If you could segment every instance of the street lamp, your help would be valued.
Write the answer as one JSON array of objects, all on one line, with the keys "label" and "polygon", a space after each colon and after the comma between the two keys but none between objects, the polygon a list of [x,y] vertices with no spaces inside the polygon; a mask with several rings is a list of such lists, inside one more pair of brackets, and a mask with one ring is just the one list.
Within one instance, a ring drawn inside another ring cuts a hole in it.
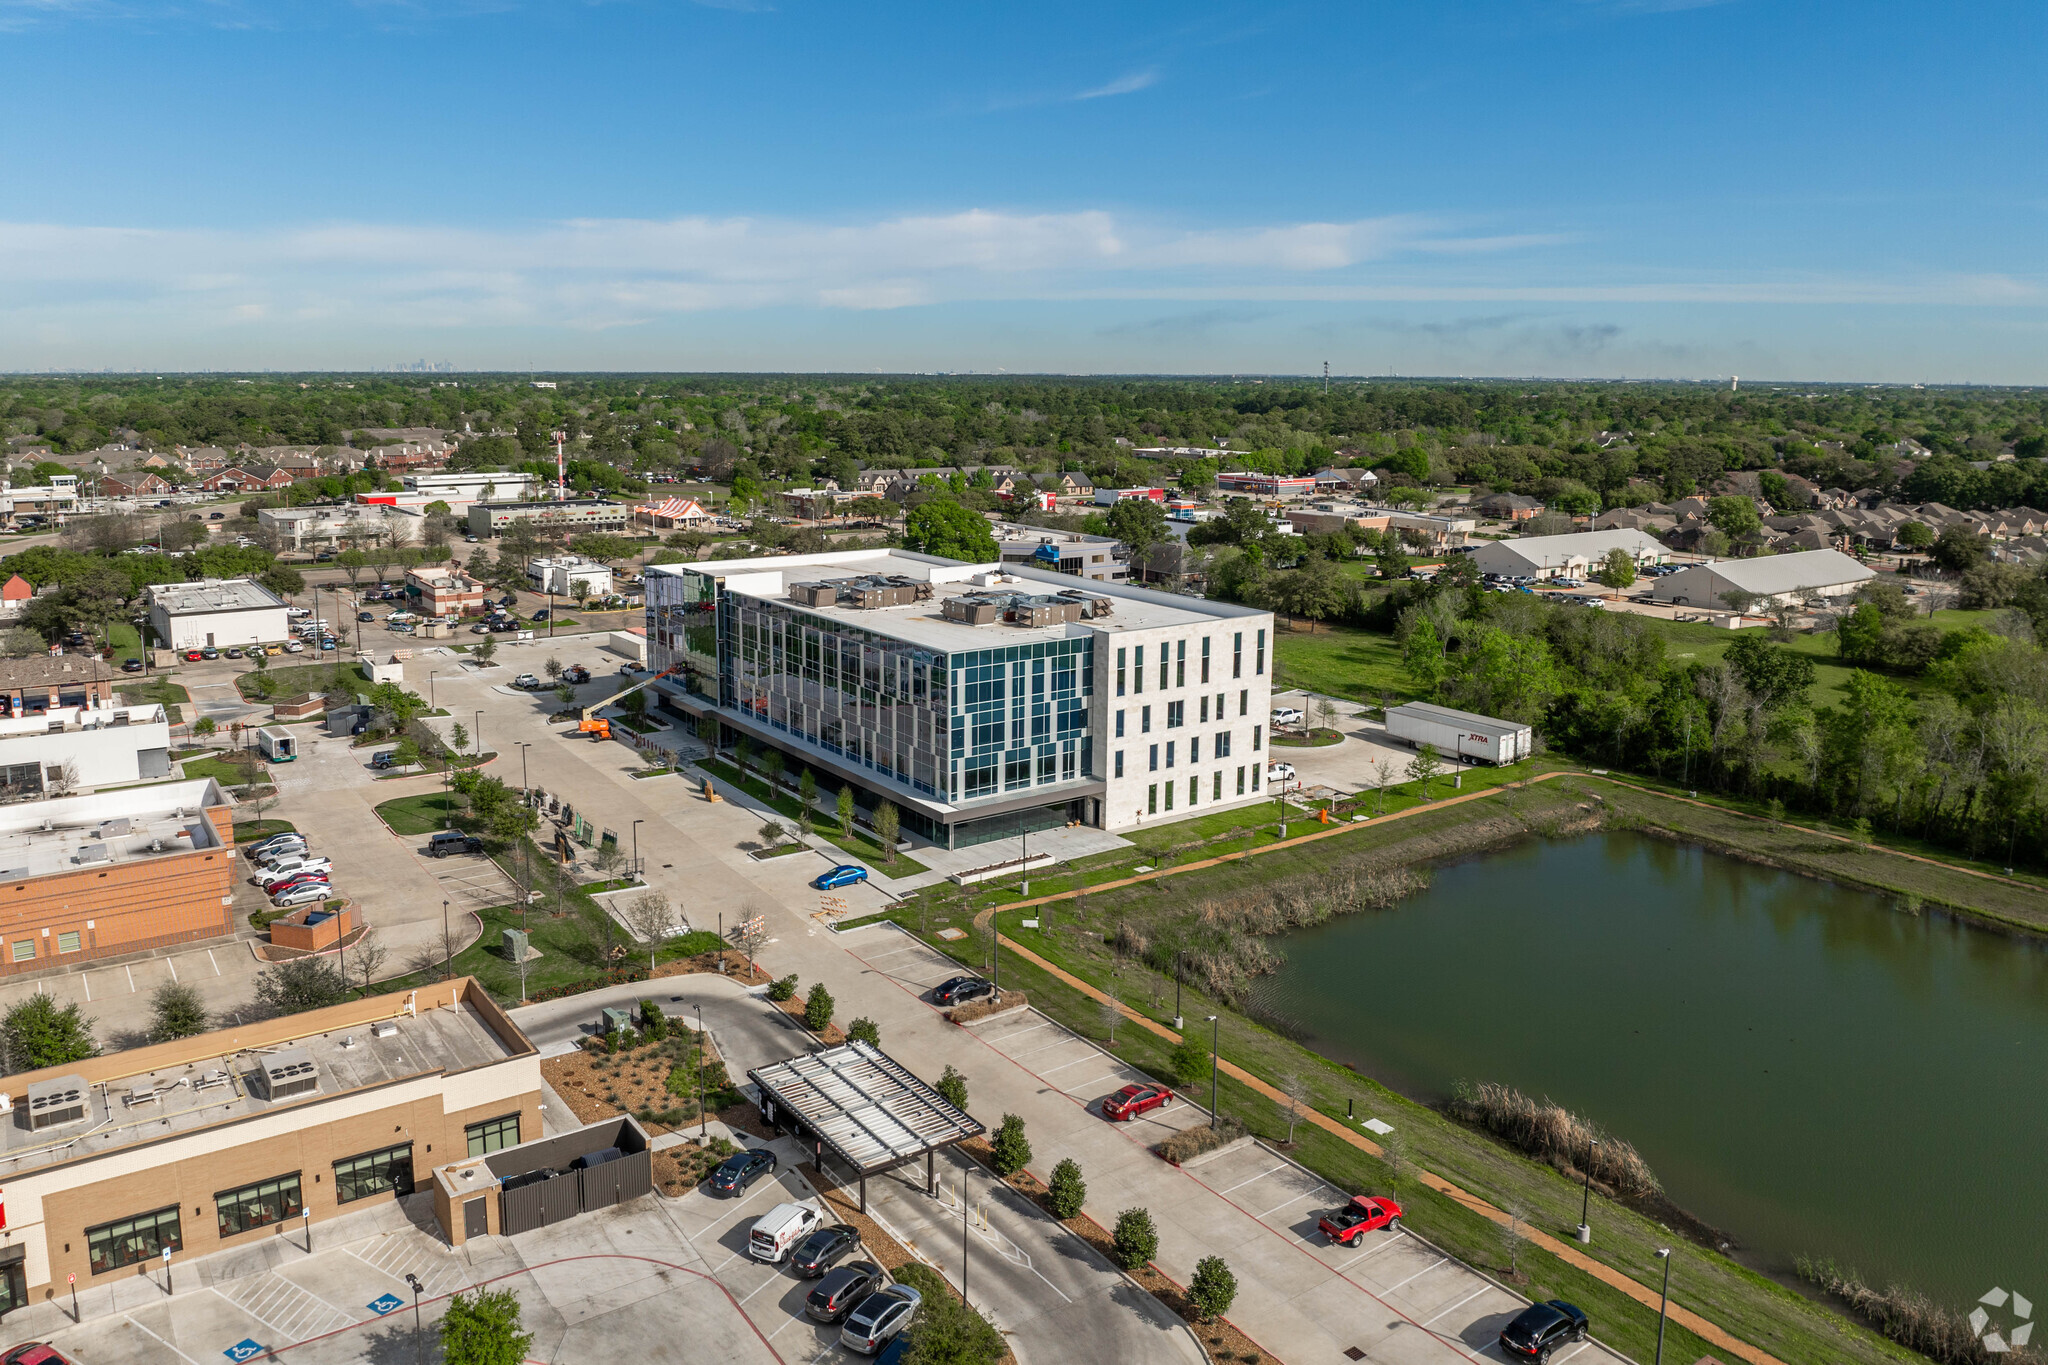
[{"label": "street lamp", "polygon": [[522,795],[530,793],[527,774],[527,751],[531,746],[531,742],[519,742],[517,746],[521,749],[522,771]]},{"label": "street lamp", "polygon": [[644,823],[644,819],[635,819],[632,823],[631,831],[632,837],[632,852],[631,873],[637,880],[639,876],[640,862],[637,851],[637,832],[639,824]]},{"label": "street lamp", "polygon": [[1183,972],[1181,951],[1177,950],[1174,955],[1175,984],[1176,990],[1175,1012],[1172,1025],[1177,1033],[1183,1029],[1183,1018],[1181,1006],[1182,1000]]},{"label": "street lamp", "polygon": [[1664,1261],[1664,1269],[1660,1305],[1658,1336],[1654,1365],[1660,1365],[1665,1335],[1665,1326],[1668,1308],[1668,1297],[1672,1252],[1672,1248],[1659,1248],[1654,1254]]},{"label": "street lamp", "polygon": [[445,897],[443,901],[444,923],[444,979],[450,979],[452,975],[452,937],[450,932],[448,914],[449,902]]},{"label": "street lamp", "polygon": [[1584,1178],[1585,1182],[1582,1197],[1582,1215],[1578,1230],[1578,1240],[1583,1244],[1590,1244],[1591,1232],[1589,1222],[1590,1178],[1594,1155],[1600,1144],[1596,1138],[1589,1142]]},{"label": "street lamp", "polygon": [[436,675],[436,671],[430,671],[429,675],[430,695],[430,710],[438,710],[437,704],[435,700],[435,686],[434,682]]},{"label": "street lamp", "polygon": [[419,1299],[423,1287],[416,1275],[409,1273],[404,1277],[413,1294],[415,1311],[415,1351],[416,1365],[423,1360],[422,1350]]},{"label": "street lamp", "polygon": [[1218,1081],[1219,1063],[1217,1053],[1219,1033],[1219,1016],[1211,1015],[1206,1017],[1212,1025],[1212,1084],[1211,1129],[1216,1127],[1218,1115]]},{"label": "street lamp", "polygon": [[1020,813],[1019,821],[1022,846],[1022,874],[1021,895],[1029,897],[1028,828],[1026,816]]},{"label": "street lamp", "polygon": [[481,753],[481,724],[482,710],[474,711],[475,725],[472,735],[473,753],[480,761]]}]

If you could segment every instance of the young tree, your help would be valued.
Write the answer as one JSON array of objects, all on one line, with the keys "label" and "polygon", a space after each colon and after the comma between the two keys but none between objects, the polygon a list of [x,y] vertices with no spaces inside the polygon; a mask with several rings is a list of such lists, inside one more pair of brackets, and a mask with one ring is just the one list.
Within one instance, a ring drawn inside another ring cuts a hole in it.
[{"label": "young tree", "polygon": [[481,664],[488,666],[493,660],[498,648],[496,636],[491,634],[486,634],[480,638],[473,652],[473,657]]},{"label": "young tree", "polygon": [[879,1026],[871,1019],[864,1016],[854,1019],[845,1031],[849,1041],[858,1041],[867,1043],[871,1047],[880,1048]]},{"label": "young tree", "polygon": [[1617,547],[1606,555],[1593,575],[1594,580],[1616,592],[1632,587],[1637,575],[1637,564],[1633,555],[1626,549]]},{"label": "young tree", "polygon": [[1381,1159],[1386,1168],[1390,1190],[1397,1192],[1403,1177],[1409,1168],[1407,1139],[1401,1129],[1396,1129],[1380,1136]]},{"label": "young tree", "polygon": [[650,975],[654,970],[659,949],[676,931],[676,915],[667,898],[658,892],[649,891],[634,898],[620,909],[621,917],[639,945],[648,951]]},{"label": "young tree", "polygon": [[1391,784],[1395,770],[1390,760],[1380,759],[1371,764],[1375,779],[1375,814],[1384,814],[1386,789]]},{"label": "young tree", "polygon": [[1159,1239],[1154,1223],[1148,1210],[1142,1207],[1124,1209],[1118,1216],[1112,1235],[1112,1257],[1120,1267],[1128,1271],[1140,1270],[1157,1254]]},{"label": "young tree", "polygon": [[490,1290],[479,1288],[472,1294],[459,1293],[449,1300],[439,1328],[443,1365],[520,1365],[527,1357],[535,1335],[521,1331],[521,1312],[517,1297],[512,1290]]},{"label": "young tree", "polygon": [[543,672],[550,682],[559,682],[564,672],[564,666],[559,658],[551,655],[544,661]]},{"label": "young tree", "polygon": [[1053,1169],[1048,1184],[1048,1201],[1055,1216],[1063,1220],[1079,1216],[1085,1203],[1086,1186],[1080,1166],[1070,1158],[1063,1158]]},{"label": "young tree", "polygon": [[1310,1091],[1305,1080],[1299,1073],[1291,1073],[1283,1078],[1282,1091],[1286,1099],[1284,1114],[1288,1129],[1287,1144],[1292,1146],[1296,1128],[1307,1109]]},{"label": "young tree", "polygon": [[1005,1113],[991,1144],[991,1155],[994,1168],[999,1176],[1006,1177],[1025,1167],[1031,1159],[1032,1151],[1026,1135],[1024,1120],[1017,1115]]},{"label": "young tree", "polygon": [[1210,1054],[1206,1043],[1191,1030],[1183,1034],[1181,1042],[1170,1053],[1169,1066],[1178,1085],[1191,1085],[1207,1077],[1211,1066]]},{"label": "young tree", "polygon": [[1205,1322],[1211,1322],[1227,1313],[1234,1301],[1238,1286],[1234,1276],[1222,1258],[1211,1255],[1203,1258],[1198,1262],[1188,1287],[1188,1300]]},{"label": "young tree", "polygon": [[822,1035],[831,1022],[835,1003],[831,994],[822,982],[814,983],[806,998],[803,1017],[806,1026],[814,1033]]},{"label": "young tree", "polygon": [[951,1065],[947,1063],[940,1079],[934,1087],[937,1093],[956,1109],[965,1112],[968,1102],[968,1087],[966,1078]]},{"label": "young tree", "polygon": [[0,1047],[4,1047],[8,1071],[25,1071],[66,1064],[98,1055],[99,1049],[92,1036],[93,1019],[82,1017],[78,1003],[59,1007],[53,997],[39,992],[9,1008],[0,1019]]},{"label": "young tree", "polygon": [[319,958],[301,958],[276,964],[257,974],[254,984],[255,1003],[266,1016],[281,1016],[303,1012],[340,1003],[346,998],[346,986],[335,968]]},{"label": "young tree", "polygon": [[470,736],[467,729],[463,724],[457,722],[449,729],[448,742],[450,749],[458,753],[468,748]]},{"label": "young tree", "polygon": [[1116,1028],[1122,1017],[1122,1010],[1115,999],[1101,1001],[1099,1008],[1099,1016],[1107,1033],[1107,1042],[1114,1048]]},{"label": "young tree", "polygon": [[388,949],[376,938],[364,937],[353,947],[348,950],[345,969],[349,979],[360,983],[359,989],[367,994],[381,972],[388,958]]},{"label": "young tree", "polygon": [[850,785],[843,785],[836,800],[835,812],[842,839],[851,838],[854,824],[855,800]]},{"label": "young tree", "polygon": [[1504,1211],[1507,1215],[1507,1221],[1498,1227],[1503,1249],[1509,1260],[1508,1276],[1509,1282],[1519,1282],[1520,1278],[1518,1266],[1519,1252],[1527,1240],[1528,1231],[1525,1211],[1518,1205],[1511,1202]]},{"label": "young tree", "polygon": [[196,1035],[206,1030],[207,1014],[204,1004],[196,989],[187,984],[166,980],[151,995],[151,1024],[148,1035],[151,1042],[165,1042]]},{"label": "young tree", "polygon": [[779,819],[771,818],[758,827],[757,833],[765,848],[773,849],[784,843],[787,835],[786,828]]},{"label": "young tree", "polygon": [[1406,774],[1409,779],[1418,782],[1422,798],[1426,801],[1431,800],[1430,783],[1443,769],[1439,752],[1432,744],[1426,742],[1419,747],[1415,756],[1406,766]]},{"label": "young tree", "polygon": [[884,801],[877,807],[874,817],[874,826],[877,840],[882,850],[882,859],[885,865],[892,865],[896,859],[896,847],[899,837],[899,814],[892,802]]},{"label": "young tree", "polygon": [[781,751],[771,748],[763,752],[761,766],[772,793],[780,790],[780,783],[784,765],[784,758]]},{"label": "young tree", "polygon": [[807,835],[811,830],[814,816],[817,791],[817,786],[814,773],[807,767],[802,773],[799,784],[799,802],[800,808],[799,819],[801,831]]}]

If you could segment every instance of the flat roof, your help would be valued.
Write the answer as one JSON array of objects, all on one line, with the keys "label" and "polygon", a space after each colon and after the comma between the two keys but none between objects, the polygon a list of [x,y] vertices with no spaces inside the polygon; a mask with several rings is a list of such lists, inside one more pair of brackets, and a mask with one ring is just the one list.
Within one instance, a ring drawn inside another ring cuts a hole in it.
[{"label": "flat roof", "polygon": [[749,1078],[762,1090],[764,1102],[772,1102],[800,1121],[838,1156],[863,1174],[885,1169],[984,1131],[983,1125],[951,1104],[896,1060],[863,1042],[855,1042],[748,1071]]},{"label": "flat roof", "polygon": [[228,804],[211,777],[0,807],[0,883],[225,847],[204,809]]},{"label": "flat roof", "polygon": [[204,580],[192,583],[154,585],[150,590],[152,606],[161,607],[169,616],[283,608],[285,602],[261,584],[245,579],[227,580]]},{"label": "flat roof", "polygon": [[1690,567],[1670,576],[1668,583],[1702,575],[1719,578],[1749,592],[1771,595],[1865,581],[1875,577],[1875,571],[1849,556],[1832,549],[1819,549],[1795,553],[1763,556],[1750,559],[1717,561]]},{"label": "flat roof", "polygon": [[1394,707],[1391,711],[1408,713],[1423,718],[1446,722],[1453,722],[1471,729],[1501,733],[1531,730],[1527,724],[1494,718],[1427,703],[1409,702]]},{"label": "flat roof", "polygon": [[[1261,610],[1117,583],[1090,580],[1010,562],[976,565],[894,549],[857,551],[650,566],[647,577],[693,571],[724,579],[728,592],[771,602],[852,628],[870,630],[941,652],[964,652],[1050,639],[1080,639],[1105,634],[1269,617]],[[1111,613],[1085,620],[1034,627],[1001,623],[974,625],[943,619],[941,606],[949,597],[1010,594],[1049,595],[1065,590],[1111,601]],[[836,604],[809,606],[788,599],[790,584],[889,574],[932,584],[932,596],[926,601],[870,609]]]},{"label": "flat roof", "polygon": [[[36,1170],[289,1107],[299,1106],[421,1075],[466,1071],[533,1052],[532,1046],[493,1004],[488,1015],[468,998],[482,989],[466,978],[440,986],[450,997],[435,1002],[427,991],[394,993],[232,1030],[224,1030],[5,1078],[12,1113],[0,1115],[0,1177]],[[30,1127],[27,1088],[74,1075],[85,1082],[83,1118],[38,1132]],[[316,1088],[272,1099],[265,1072],[286,1059],[309,1064]],[[407,1000],[421,997],[416,1014],[407,1012]]]},{"label": "flat roof", "polygon": [[110,681],[113,675],[112,665],[90,654],[64,654],[60,655],[39,655],[21,659],[0,659],[0,690],[55,686],[78,686],[97,681]]}]

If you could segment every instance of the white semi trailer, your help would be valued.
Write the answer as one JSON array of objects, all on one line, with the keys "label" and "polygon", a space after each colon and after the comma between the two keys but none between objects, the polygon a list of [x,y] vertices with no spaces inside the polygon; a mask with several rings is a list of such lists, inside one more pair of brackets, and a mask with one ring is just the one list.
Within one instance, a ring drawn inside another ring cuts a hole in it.
[{"label": "white semi trailer", "polygon": [[1533,732],[1527,725],[1492,718],[1425,703],[1412,702],[1388,709],[1385,724],[1390,737],[1416,749],[1427,742],[1447,757],[1496,765],[1511,763],[1532,754]]}]

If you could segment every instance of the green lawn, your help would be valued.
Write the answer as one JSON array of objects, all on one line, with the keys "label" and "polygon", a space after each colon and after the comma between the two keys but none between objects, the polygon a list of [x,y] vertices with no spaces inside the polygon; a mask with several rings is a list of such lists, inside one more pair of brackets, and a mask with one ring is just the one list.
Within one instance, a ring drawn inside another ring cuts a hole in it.
[{"label": "green lawn", "polygon": [[1297,687],[1311,692],[1376,704],[1384,693],[1402,702],[1416,695],[1403,668],[1399,644],[1393,637],[1355,627],[1325,624],[1312,629],[1276,629],[1274,691]]},{"label": "green lawn", "polygon": [[236,681],[245,701],[296,695],[303,693],[323,694],[330,691],[367,692],[371,685],[359,666],[337,662],[274,666],[241,674]]},{"label": "green lawn", "polygon": [[[244,771],[240,765],[219,757],[210,757],[184,761],[183,768],[186,779],[211,777],[224,787],[239,786],[245,782]],[[269,779],[268,769],[259,763],[254,766],[252,781],[257,784],[267,783]]]},{"label": "green lawn", "polygon": [[397,834],[404,836],[421,835],[449,827],[450,817],[460,815],[466,808],[466,802],[458,794],[435,792],[386,801],[375,806],[375,813]]},{"label": "green lawn", "polygon": [[[529,997],[543,991],[588,982],[594,986],[602,981],[602,949],[592,935],[590,922],[571,905],[563,915],[555,915],[551,899],[523,910],[514,904],[478,911],[484,930],[477,942],[453,956],[453,974],[475,976],[499,999],[509,1004],[519,1001],[521,971],[503,949],[503,931],[523,928],[540,956],[527,960],[524,984]],[[669,940],[658,952],[656,961],[665,962],[718,950],[722,942],[714,932],[696,931]],[[398,990],[440,978],[439,970],[377,983],[379,992]],[[649,961],[645,947],[627,954],[623,963],[645,969]],[[626,935],[614,925],[615,942],[627,943]]]},{"label": "green lawn", "polygon": [[[841,838],[836,832],[836,820],[828,814],[813,814],[812,828],[815,834],[868,864],[873,870],[889,878],[915,876],[930,869],[901,852],[896,853],[893,862],[886,862],[883,847],[857,826],[851,838]],[[695,765],[722,780],[739,786],[751,796],[766,803],[793,822],[800,818],[801,806],[797,798],[781,792],[771,794],[766,780],[750,774],[744,777],[730,764],[718,759],[707,759]]]},{"label": "green lawn", "polygon": [[294,832],[296,828],[292,821],[272,818],[233,823],[232,829],[234,841],[238,844],[267,838],[278,834]]},{"label": "green lawn", "polygon": [[159,674],[144,682],[123,685],[118,688],[118,694],[125,703],[136,704],[155,702],[164,705],[167,719],[174,724],[184,720],[182,704],[189,704],[189,694],[185,688]]}]

